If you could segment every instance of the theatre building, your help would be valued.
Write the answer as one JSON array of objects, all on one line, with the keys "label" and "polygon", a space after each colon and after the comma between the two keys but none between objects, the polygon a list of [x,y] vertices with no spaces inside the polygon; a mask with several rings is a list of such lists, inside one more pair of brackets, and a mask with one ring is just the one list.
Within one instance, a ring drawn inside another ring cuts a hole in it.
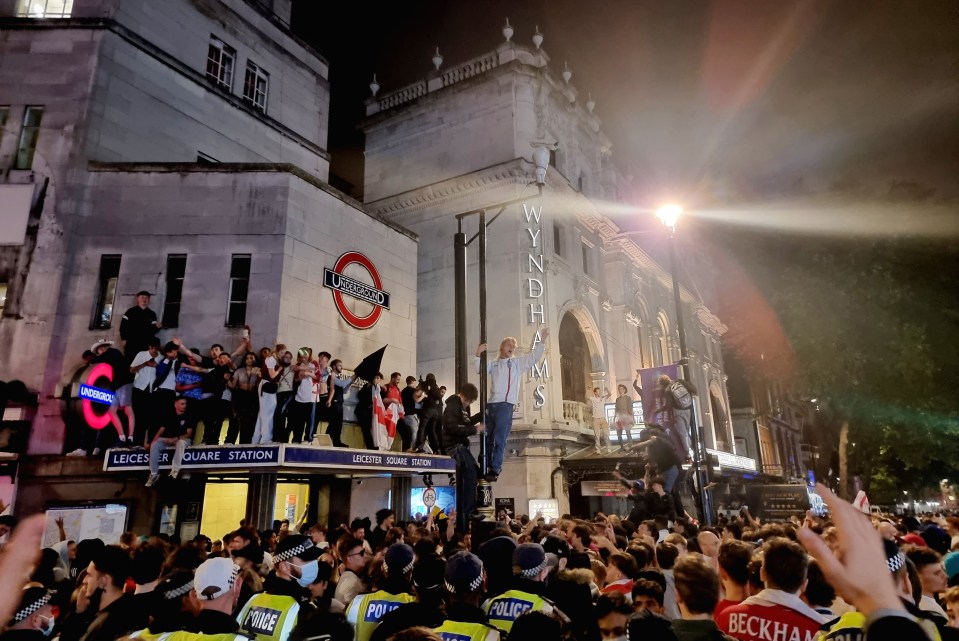
[{"label": "theatre building", "polygon": [[387,344],[383,370],[416,373],[416,235],[328,185],[329,68],[326,61],[289,31],[291,0],[163,0],[0,0],[0,301],[0,380],[22,380],[38,407],[8,405],[5,427],[16,430],[0,469],[0,499],[19,515],[53,507],[89,508],[96,517],[70,516],[85,527],[102,517],[112,529],[130,527],[145,533],[160,525],[168,532],[223,534],[247,514],[262,528],[276,515],[300,514],[310,502],[313,517],[347,518],[352,494],[349,469],[374,473],[442,470],[446,460],[317,458],[291,447],[191,452],[181,480],[145,490],[145,453],[120,451],[107,460],[62,455],[76,448],[88,423],[84,404],[101,415],[105,407],[78,397],[80,384],[96,385],[80,356],[98,338],[119,342],[119,321],[139,290],[153,291],[151,306],[162,324],[161,341],[177,336],[204,353],[213,342],[232,350],[249,324],[256,349],[278,342],[332,352],[349,370],[366,355]]},{"label": "theatre building", "polygon": [[[679,349],[670,273],[658,260],[666,235],[653,236],[649,250],[637,244],[605,214],[609,207],[622,211],[630,184],[611,162],[612,143],[603,132],[592,101],[571,84],[572,73],[551,63],[538,32],[531,45],[519,43],[508,25],[497,48],[463,63],[446,66],[441,55],[433,57],[433,68],[422,80],[384,93],[376,83],[366,104],[364,201],[371,211],[418,234],[418,310],[417,361],[420,371],[433,371],[439,380],[454,380],[454,236],[461,224],[468,240],[478,229],[477,215],[458,220],[457,214],[488,208],[488,240],[489,352],[494,358],[502,336],[516,337],[523,354],[550,328],[544,362],[524,375],[503,471],[494,488],[494,496],[521,513],[542,508],[563,513],[572,506],[579,513],[597,505],[584,498],[580,480],[609,477],[619,454],[595,455],[589,395],[595,386],[613,392],[605,408],[610,417],[618,384],[626,385],[632,397],[636,370],[678,363]],[[755,461],[739,456],[732,432],[720,343],[725,327],[707,306],[712,273],[702,264],[695,288],[682,287],[682,301],[691,356],[691,379],[699,390],[696,411],[708,448],[724,458],[726,473],[754,473]],[[476,241],[468,249],[469,358],[479,340],[477,317],[478,253]],[[542,146],[552,157],[541,196],[534,183],[534,151]],[[642,409],[634,404],[640,422]]]}]

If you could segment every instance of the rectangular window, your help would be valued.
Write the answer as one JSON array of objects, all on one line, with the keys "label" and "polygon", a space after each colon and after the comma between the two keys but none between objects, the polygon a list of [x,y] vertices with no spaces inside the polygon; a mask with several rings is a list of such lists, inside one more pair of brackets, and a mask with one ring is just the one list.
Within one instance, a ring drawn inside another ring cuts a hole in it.
[{"label": "rectangular window", "polygon": [[563,229],[561,225],[554,223],[553,228],[553,248],[556,255],[561,256],[563,255],[563,250],[564,238]]},{"label": "rectangular window", "polygon": [[38,18],[70,18],[73,6],[73,0],[19,0],[17,7],[17,17]]},{"label": "rectangular window", "polygon": [[243,90],[243,98],[255,109],[263,113],[266,113],[269,79],[269,74],[253,63],[248,61],[246,67]]},{"label": "rectangular window", "polygon": [[251,254],[235,254],[232,256],[229,294],[226,326],[237,327],[245,325],[247,305],[249,290],[249,280],[251,265]]},{"label": "rectangular window", "polygon": [[121,260],[121,255],[102,255],[100,261],[97,293],[93,317],[91,321],[91,329],[107,329],[111,327]]},{"label": "rectangular window", "polygon": [[166,295],[161,323],[165,327],[178,327],[179,317],[181,306],[183,286],[187,256],[183,254],[171,254],[167,256],[166,275]]},{"label": "rectangular window", "polygon": [[590,274],[589,261],[589,247],[585,243],[581,244],[582,258],[582,267],[584,274],[588,275]]},{"label": "rectangular window", "polygon": [[5,282],[0,282],[0,317],[2,317],[6,304],[7,293],[8,289],[8,284]]},{"label": "rectangular window", "polygon": [[39,134],[41,121],[43,112],[43,108],[38,106],[28,106],[25,110],[23,118],[22,125],[14,169],[25,170],[31,168]]},{"label": "rectangular window", "polygon": [[9,113],[9,106],[0,106],[0,143],[2,143],[2,140],[5,129],[6,123]]},{"label": "rectangular window", "polygon": [[232,87],[236,51],[217,38],[211,35],[206,70],[206,77],[216,85],[230,91]]}]

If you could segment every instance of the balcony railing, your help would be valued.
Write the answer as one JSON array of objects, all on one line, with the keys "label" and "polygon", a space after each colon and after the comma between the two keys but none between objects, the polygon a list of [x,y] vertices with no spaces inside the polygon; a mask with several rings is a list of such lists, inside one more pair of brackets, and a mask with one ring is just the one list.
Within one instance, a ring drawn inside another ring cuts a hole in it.
[{"label": "balcony railing", "polygon": [[586,404],[573,401],[563,400],[563,420],[573,425],[579,426],[583,426],[588,424],[591,418],[589,411]]}]

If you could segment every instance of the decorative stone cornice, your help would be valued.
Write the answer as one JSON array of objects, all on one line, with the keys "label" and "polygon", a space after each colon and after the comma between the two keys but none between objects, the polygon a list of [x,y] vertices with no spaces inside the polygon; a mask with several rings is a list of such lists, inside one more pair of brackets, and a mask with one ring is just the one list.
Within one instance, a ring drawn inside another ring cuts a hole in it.
[{"label": "decorative stone cornice", "polygon": [[[509,188],[527,188],[532,180],[535,167],[531,162],[521,158],[517,158],[512,161],[500,164],[378,200],[365,204],[368,210],[388,219],[401,214],[405,215],[467,199],[476,200],[475,196],[481,193]],[[552,171],[547,173],[546,188],[557,189],[570,186],[557,172]],[[530,187],[529,194],[531,198],[535,195],[535,191]]]},{"label": "decorative stone cornice", "polygon": [[[535,72],[547,80],[551,91],[562,96],[569,110],[576,111],[594,133],[600,133],[601,121],[589,106],[592,100],[581,106],[577,101],[578,92],[565,76],[559,77],[548,68],[549,56],[539,48],[533,49],[510,40],[502,43],[493,51],[481,55],[443,71],[436,69],[425,78],[381,95],[373,95],[365,100],[365,111],[368,123],[378,121],[377,115],[413,103],[430,94],[454,86],[467,80],[485,75],[501,67],[522,68]],[[434,58],[434,66],[437,59],[443,62],[438,53]],[[612,144],[605,140],[607,148]]]},{"label": "decorative stone cornice", "polygon": [[[586,228],[600,236],[606,246],[622,251],[637,267],[650,273],[660,284],[668,289],[672,289],[672,279],[670,274],[635,243],[628,238],[621,235],[620,230],[612,221],[598,212],[595,207],[591,207],[593,211],[579,214],[580,221]],[[703,325],[719,336],[723,335],[728,329],[720,320],[707,309],[703,303],[684,287],[681,287],[681,297],[684,302],[692,307],[694,316]]]}]

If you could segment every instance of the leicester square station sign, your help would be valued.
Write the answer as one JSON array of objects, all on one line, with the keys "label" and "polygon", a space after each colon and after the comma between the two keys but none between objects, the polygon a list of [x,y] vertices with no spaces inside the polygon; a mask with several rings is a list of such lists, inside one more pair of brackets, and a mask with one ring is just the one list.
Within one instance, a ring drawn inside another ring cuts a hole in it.
[{"label": "leicester square station sign", "polygon": [[[390,309],[390,294],[382,289],[382,283],[379,273],[370,259],[359,251],[349,251],[339,257],[333,269],[324,269],[324,286],[332,290],[335,306],[345,321],[353,327],[359,329],[370,329],[378,321],[383,309]],[[370,304],[373,308],[367,316],[361,316],[353,312],[344,301],[344,294]],[[372,283],[364,282],[345,275],[344,270],[355,263],[367,272]]]}]

